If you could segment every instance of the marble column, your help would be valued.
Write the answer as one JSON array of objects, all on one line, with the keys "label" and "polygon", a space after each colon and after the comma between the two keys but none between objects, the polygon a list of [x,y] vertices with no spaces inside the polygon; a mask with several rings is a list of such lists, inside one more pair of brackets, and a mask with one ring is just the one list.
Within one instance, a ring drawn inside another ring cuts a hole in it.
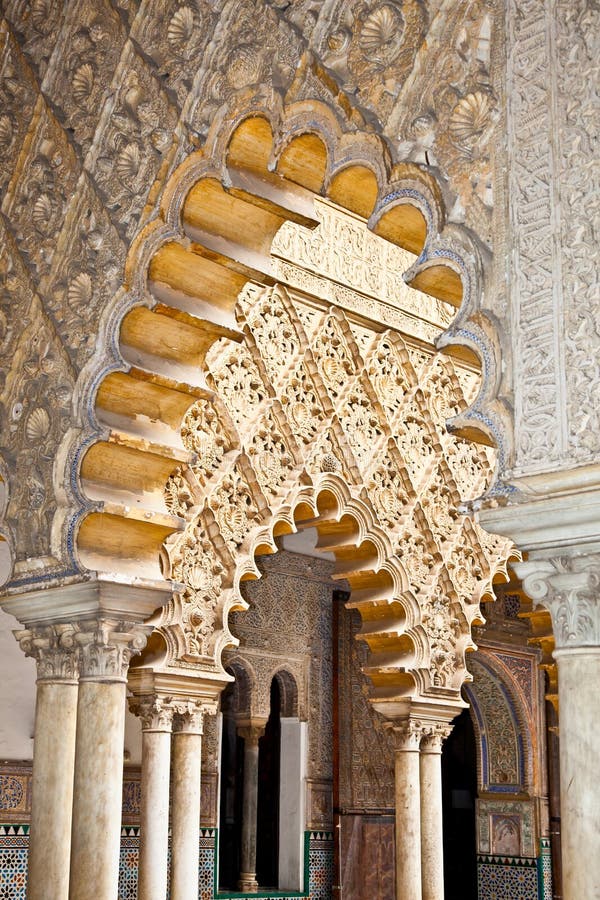
[{"label": "marble column", "polygon": [[166,900],[168,880],[167,858],[168,854],[170,775],[171,739],[173,708],[169,700],[155,695],[131,698],[129,702],[131,710],[141,719],[142,725],[141,817],[140,846],[138,873],[138,900]]},{"label": "marble column", "polygon": [[396,900],[422,900],[421,848],[420,757],[419,749],[421,737],[421,729],[419,724],[409,721],[393,727],[396,740],[395,759],[395,809],[396,815],[395,836],[396,858]]},{"label": "marble column", "polygon": [[37,659],[37,685],[33,766],[31,823],[27,893],[29,900],[67,900],[69,892],[69,879],[78,682],[78,649],[75,643],[73,625],[45,625],[14,633],[26,655]]},{"label": "marble column", "polygon": [[600,789],[597,774],[600,769],[600,742],[597,737],[600,718],[600,552],[600,547],[596,552],[584,551],[571,547],[562,549],[562,556],[532,554],[527,562],[514,565],[528,595],[548,608],[552,617],[558,673],[560,724],[560,792],[563,892],[564,900],[600,897],[600,855],[598,851],[600,828]]},{"label": "marble column", "polygon": [[442,742],[451,730],[448,726],[434,726],[424,733],[420,748],[420,780],[422,900],[444,900],[443,846],[442,778],[441,771],[441,762]]},{"label": "marble column", "polygon": [[178,702],[174,703],[176,712],[173,722],[172,789],[172,837],[171,900],[198,900],[200,818],[201,808],[201,765],[203,722],[205,707],[198,701]]},{"label": "marble column", "polygon": [[77,639],[80,645],[80,677],[78,698],[71,856],[70,900],[115,900],[118,890],[123,768],[123,752],[127,670],[131,654],[142,649],[145,644],[147,629],[115,619],[104,618],[82,624]]},{"label": "marble column", "polygon": [[266,722],[262,719],[249,721],[238,725],[238,733],[244,740],[244,771],[240,875],[238,886],[239,890],[246,893],[252,893],[258,891],[258,883],[256,879],[257,814],[258,802],[258,783],[259,739],[264,733]]}]

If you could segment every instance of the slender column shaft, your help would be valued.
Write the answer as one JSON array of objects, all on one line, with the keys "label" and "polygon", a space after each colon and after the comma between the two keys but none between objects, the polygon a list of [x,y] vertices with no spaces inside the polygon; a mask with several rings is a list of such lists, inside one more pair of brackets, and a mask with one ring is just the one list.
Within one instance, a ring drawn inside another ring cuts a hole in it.
[{"label": "slender column shaft", "polygon": [[258,790],[259,740],[264,732],[265,724],[262,720],[259,724],[251,724],[238,728],[238,732],[244,739],[244,772],[241,846],[240,879],[238,884],[240,891],[249,892],[256,892],[258,888],[256,873],[257,824]]},{"label": "slender column shaft", "polygon": [[396,818],[395,832],[396,848],[396,900],[422,900],[421,863],[421,829],[419,735],[408,729],[400,739],[395,754],[395,796]]},{"label": "slender column shaft", "polygon": [[165,900],[167,894],[168,876],[168,844],[171,734],[173,710],[169,704],[157,696],[130,699],[130,707],[142,720],[141,824],[138,875],[138,900]]},{"label": "slender column shaft", "polygon": [[171,900],[198,900],[199,845],[201,800],[201,766],[203,709],[191,702],[186,710],[177,714],[174,723],[172,770],[172,841]]},{"label": "slender column shaft", "polygon": [[424,738],[421,744],[420,763],[421,813],[421,859],[422,881],[422,900],[444,900],[443,847],[442,785],[441,766],[442,733],[437,732]]},{"label": "slender column shaft", "polygon": [[38,675],[35,720],[30,847],[28,857],[28,900],[68,900],[76,725],[78,664],[72,626],[55,626],[19,632],[17,636],[23,650],[37,660]]},{"label": "slender column shaft", "polygon": [[102,621],[90,633],[77,635],[82,646],[81,671],[78,701],[71,859],[70,900],[116,900],[118,886],[123,768],[123,749],[125,712],[126,674],[132,646],[139,648],[146,642],[142,633],[124,633],[116,630],[123,628],[123,623]]},{"label": "slender column shaft", "polygon": [[600,720],[600,647],[555,650],[558,666],[560,714],[560,787],[563,900],[580,900],[585,897],[600,897],[600,858],[598,838],[600,830],[600,796],[594,776],[600,769],[600,742],[596,739],[597,724]]}]

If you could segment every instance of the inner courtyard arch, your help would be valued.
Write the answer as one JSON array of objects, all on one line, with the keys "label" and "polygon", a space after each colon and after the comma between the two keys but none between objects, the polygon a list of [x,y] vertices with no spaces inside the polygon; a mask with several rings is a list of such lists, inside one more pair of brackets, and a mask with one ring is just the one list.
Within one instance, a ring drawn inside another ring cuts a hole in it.
[{"label": "inner courtyard arch", "polygon": [[[344,134],[324,105],[308,124],[302,103],[285,111],[278,137],[266,111],[236,118],[212,132],[202,153],[191,156],[172,179],[163,197],[162,217],[150,223],[133,243],[127,275],[132,290],[112,320],[117,351],[109,364],[104,355],[88,395],[98,431],[65,454],[70,466],[79,467],[84,502],[76,512],[64,505],[56,520],[56,533],[74,542],[79,564],[129,596],[131,585],[144,597],[134,613],[127,600],[115,620],[114,587],[107,587],[109,620],[102,611],[99,632],[106,647],[118,639],[125,659],[146,640],[137,636],[152,607],[163,606],[145,628],[153,631],[148,647],[129,672],[132,708],[144,716],[144,740],[149,749],[157,734],[174,728],[173,763],[189,774],[193,754],[198,754],[205,715],[213,715],[228,677],[220,655],[235,642],[227,624],[231,612],[245,607],[240,585],[259,576],[256,557],[277,551],[277,540],[300,529],[317,528],[317,550],[334,554],[336,577],[351,586],[350,604],[364,620],[360,637],[370,649],[365,673],[374,707],[388,719],[396,737],[396,805],[406,810],[407,828],[395,830],[397,897],[434,897],[442,881],[441,859],[425,873],[420,859],[440,850],[441,802],[438,774],[427,781],[433,815],[422,823],[419,757],[423,748],[435,773],[439,767],[439,746],[457,712],[464,706],[459,692],[466,677],[465,654],[472,646],[471,625],[481,621],[479,603],[506,572],[511,542],[487,535],[473,518],[456,514],[462,500],[474,499],[492,482],[494,422],[477,408],[485,397],[493,362],[490,339],[480,321],[465,339],[469,351],[443,358],[434,349],[459,306],[463,320],[472,311],[480,280],[478,257],[466,234],[444,228],[444,212],[436,182],[417,166],[392,167],[382,144],[368,135]],[[180,819],[174,826],[172,884],[183,900],[194,895],[192,872],[197,868],[199,775],[192,776],[184,801],[183,773],[175,789]],[[100,821],[78,843],[74,858],[73,891],[87,891],[83,872],[89,864],[109,883],[107,827]],[[152,881],[150,844],[166,853],[164,821],[141,832],[140,881]],[[327,253],[325,272],[311,262],[312,234]],[[165,710],[160,731],[146,712],[151,697]],[[147,781],[141,793],[149,809],[156,783]],[[75,760],[75,771],[85,771],[90,761],[82,754]],[[123,703],[115,690],[106,701],[112,710]],[[100,840],[107,852],[104,858],[92,849]],[[482,373],[470,351],[481,350]],[[446,419],[453,419],[455,434],[446,432]],[[87,820],[85,797],[78,815]],[[357,272],[347,266],[355,254]]]}]

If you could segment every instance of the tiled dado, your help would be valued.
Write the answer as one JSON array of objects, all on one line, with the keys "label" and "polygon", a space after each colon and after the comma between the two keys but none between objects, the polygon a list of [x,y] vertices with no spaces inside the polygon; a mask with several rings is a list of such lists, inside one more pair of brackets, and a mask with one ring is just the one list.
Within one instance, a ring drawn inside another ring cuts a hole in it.
[{"label": "tiled dado", "polygon": [[[304,876],[306,888],[304,892],[288,894],[284,892],[266,891],[250,895],[253,900],[309,900],[331,900],[332,894],[334,867],[334,852],[333,833],[325,831],[313,831],[305,833]],[[242,900],[246,895],[238,893],[218,892],[216,896],[217,900]],[[215,869],[216,867],[216,851],[215,853]]]},{"label": "tiled dado", "polygon": [[[29,844],[29,825],[10,823],[0,825],[0,900],[26,900],[27,857]],[[333,879],[333,834],[325,832],[312,832],[306,835],[305,875],[309,886],[309,894],[297,895],[286,898],[284,894],[277,895],[280,900],[297,900],[300,895],[311,900],[331,900]],[[139,856],[139,826],[123,826],[121,833],[118,900],[137,900],[137,875]],[[211,900],[215,897],[214,880],[217,840],[216,829],[202,829],[200,839],[199,886],[199,900]],[[253,900],[260,900],[261,894],[256,894]]]},{"label": "tiled dado", "polygon": [[0,900],[26,900],[27,857],[29,844],[29,825],[10,824],[0,824]]},{"label": "tiled dado", "polygon": [[539,896],[538,885],[538,863],[536,858],[529,858],[478,855],[478,900],[538,900]]}]

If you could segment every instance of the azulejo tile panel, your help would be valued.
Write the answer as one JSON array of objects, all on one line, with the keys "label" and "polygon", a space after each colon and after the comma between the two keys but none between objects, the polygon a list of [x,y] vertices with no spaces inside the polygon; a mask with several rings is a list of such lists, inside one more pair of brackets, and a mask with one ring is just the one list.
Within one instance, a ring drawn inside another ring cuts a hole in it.
[{"label": "azulejo tile panel", "polygon": [[29,826],[23,825],[2,824],[0,828],[0,900],[26,900],[27,858],[29,843]]},{"label": "azulejo tile panel", "polygon": [[478,856],[478,900],[538,900],[538,877],[537,860],[532,858],[505,857],[491,856]]},{"label": "azulejo tile panel", "polygon": [[137,900],[137,885],[139,854],[139,827],[122,827],[119,869],[118,900]]},{"label": "azulejo tile panel", "polygon": [[553,895],[552,882],[552,858],[549,838],[541,838],[540,843],[539,871],[540,891],[540,896],[541,900],[552,900]]},{"label": "azulejo tile panel", "polygon": [[334,856],[333,835],[329,832],[311,832],[309,839],[309,892],[310,900],[331,900],[334,875]]}]

